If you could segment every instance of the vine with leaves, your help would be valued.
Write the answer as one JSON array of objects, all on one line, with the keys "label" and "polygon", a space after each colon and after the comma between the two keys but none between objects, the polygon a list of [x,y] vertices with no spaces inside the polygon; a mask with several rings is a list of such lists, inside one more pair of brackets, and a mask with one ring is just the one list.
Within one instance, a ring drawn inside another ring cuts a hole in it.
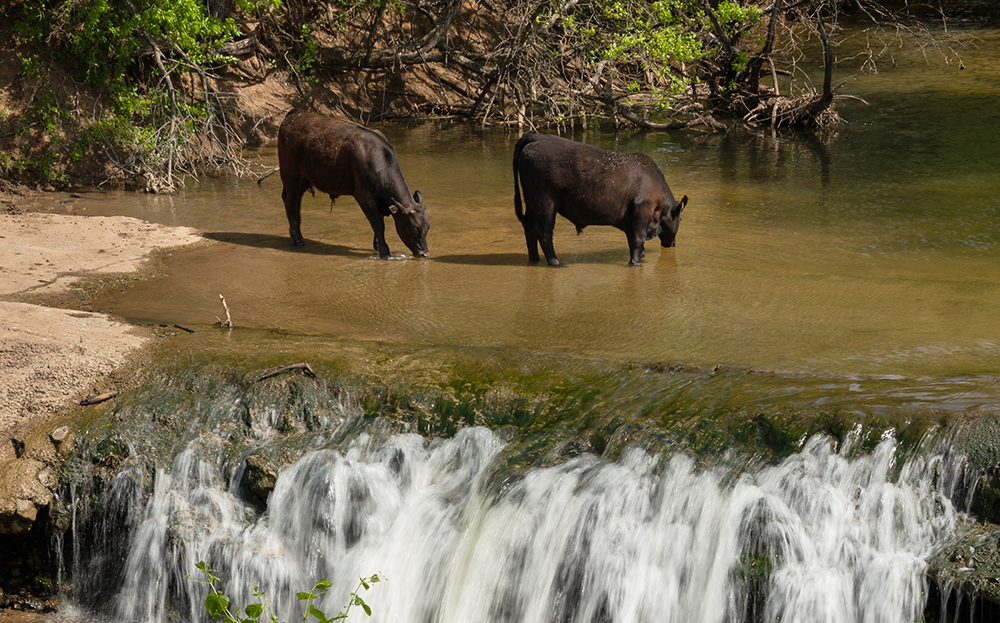
[{"label": "vine with leaves", "polygon": [[[207,585],[209,590],[204,601],[204,609],[214,619],[229,623],[259,623],[263,620],[269,623],[279,623],[279,619],[266,598],[264,591],[255,586],[252,593],[257,603],[245,604],[242,608],[231,600],[222,587],[222,579],[215,574],[219,571],[212,568],[204,561],[199,561],[195,566],[204,578],[186,577],[194,582]],[[302,618],[304,623],[311,617],[319,623],[333,623],[347,619],[352,607],[361,607],[370,618],[372,612],[370,607],[361,596],[361,590],[367,591],[375,584],[385,580],[381,575],[375,574],[369,577],[360,578],[358,585],[351,593],[346,607],[335,615],[329,615],[315,604],[316,600],[328,593],[333,584],[327,579],[320,580],[308,591],[296,593],[298,602],[304,602]]]}]

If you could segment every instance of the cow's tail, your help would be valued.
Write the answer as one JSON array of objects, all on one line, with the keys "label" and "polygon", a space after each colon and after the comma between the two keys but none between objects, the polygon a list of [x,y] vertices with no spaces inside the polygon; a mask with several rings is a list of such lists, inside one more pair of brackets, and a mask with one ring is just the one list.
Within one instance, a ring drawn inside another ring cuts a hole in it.
[{"label": "cow's tail", "polygon": [[514,195],[514,199],[515,213],[519,221],[523,224],[524,220],[524,215],[519,185],[519,161],[523,148],[528,144],[536,140],[538,135],[532,132],[523,135],[518,141],[515,146],[513,157]]}]

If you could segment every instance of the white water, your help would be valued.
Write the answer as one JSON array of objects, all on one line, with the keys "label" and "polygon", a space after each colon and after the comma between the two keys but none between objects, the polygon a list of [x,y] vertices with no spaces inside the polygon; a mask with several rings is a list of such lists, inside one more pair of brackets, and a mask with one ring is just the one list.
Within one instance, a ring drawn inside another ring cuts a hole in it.
[{"label": "white water", "polygon": [[[774,467],[736,477],[697,467],[688,456],[655,457],[635,449],[613,464],[588,455],[511,480],[487,492],[491,463],[503,444],[487,429],[466,429],[454,439],[426,444],[420,436],[400,436],[381,446],[362,440],[344,454],[329,450],[314,451],[281,473],[262,517],[234,497],[213,466],[197,458],[198,442],[177,457],[170,473],[161,472],[130,551],[123,585],[116,606],[116,619],[162,623],[172,607],[186,620],[201,619],[206,587],[185,579],[202,559],[217,569],[235,603],[251,603],[249,586],[260,585],[284,621],[298,620],[302,611],[294,596],[325,576],[335,583],[330,595],[318,604],[331,615],[344,606],[359,577],[381,572],[388,581],[363,594],[376,622],[424,623],[515,622],[717,622],[746,620],[748,589],[739,570],[753,557],[771,569],[756,620],[812,623],[920,621],[923,605],[925,560],[956,527],[956,510],[935,483],[948,481],[942,458],[917,458],[900,467],[894,465],[895,445],[887,439],[869,456],[851,459],[825,438],[812,438],[798,454]],[[350,620],[367,619],[358,608]]]}]

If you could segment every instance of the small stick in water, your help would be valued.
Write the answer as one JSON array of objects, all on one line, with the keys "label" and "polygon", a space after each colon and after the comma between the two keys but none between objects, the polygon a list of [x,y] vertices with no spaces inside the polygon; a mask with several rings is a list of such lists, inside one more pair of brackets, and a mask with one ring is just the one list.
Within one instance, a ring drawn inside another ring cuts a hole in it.
[{"label": "small stick in water", "polygon": [[222,303],[226,316],[226,320],[223,321],[217,317],[221,326],[228,328],[233,328],[233,324],[231,320],[230,312],[223,295],[220,293],[220,299]]},{"label": "small stick in water", "polygon": [[251,384],[288,372],[299,369],[304,370],[306,374],[315,379],[317,376],[311,367],[308,363],[298,363],[289,365],[272,368],[267,370],[263,373],[250,381]]}]

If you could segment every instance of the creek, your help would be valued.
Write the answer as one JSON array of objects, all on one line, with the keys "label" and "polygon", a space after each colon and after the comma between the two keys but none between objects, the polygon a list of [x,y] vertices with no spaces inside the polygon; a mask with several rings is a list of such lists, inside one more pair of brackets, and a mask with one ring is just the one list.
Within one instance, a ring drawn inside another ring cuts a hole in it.
[{"label": "creek", "polygon": [[[285,621],[299,615],[294,596],[325,576],[335,584],[319,605],[330,614],[345,605],[358,576],[382,573],[388,580],[363,593],[376,621],[698,621],[909,622],[926,615],[927,561],[953,538],[966,508],[963,466],[938,423],[975,416],[1000,406],[1000,175],[1000,35],[990,28],[954,31],[965,68],[943,62],[934,50],[898,49],[893,70],[850,77],[844,90],[867,99],[837,104],[847,122],[831,139],[580,131],[570,137],[617,151],[648,153],[661,166],[676,196],[690,196],[674,250],[649,243],[643,265],[630,267],[623,233],[594,226],[577,236],[568,221],[557,221],[555,242],[563,267],[530,264],[512,205],[511,132],[440,121],[376,126],[393,142],[411,188],[422,190],[430,212],[429,259],[373,260],[370,228],[351,198],[304,197],[302,249],[290,245],[277,180],[204,179],[173,197],[99,191],[51,196],[50,210],[90,215],[123,215],[201,229],[213,245],[166,254],[152,279],[101,294],[90,305],[137,323],[194,328],[162,347],[161,373],[105,415],[123,423],[111,451],[101,445],[105,421],[91,423],[92,455],[110,467],[100,492],[85,505],[83,477],[62,495],[72,528],[57,546],[74,600],[89,613],[126,621],[199,620],[206,587],[189,579],[201,559],[218,569],[236,603],[248,603],[257,584]],[[249,387],[243,381],[255,368],[312,361],[320,379],[284,378]],[[256,453],[282,468],[264,498],[247,493],[248,458]],[[230,333],[215,328],[222,293],[237,325]],[[262,169],[277,163],[274,149],[258,151]],[[393,231],[387,241],[396,254],[406,250]]]}]

